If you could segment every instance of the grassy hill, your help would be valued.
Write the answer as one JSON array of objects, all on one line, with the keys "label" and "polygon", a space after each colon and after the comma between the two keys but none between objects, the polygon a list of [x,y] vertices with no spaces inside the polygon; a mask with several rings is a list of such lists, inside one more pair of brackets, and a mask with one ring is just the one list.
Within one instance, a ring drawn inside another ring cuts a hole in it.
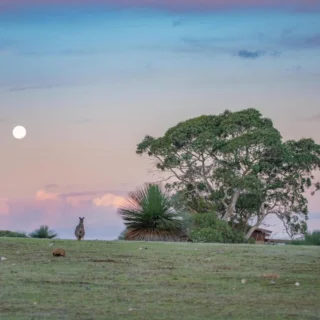
[{"label": "grassy hill", "polygon": [[[13,319],[111,319],[162,320],[177,319],[189,320],[214,319],[320,319],[320,247],[251,245],[234,245],[182,243],[155,243],[91,241],[53,240],[0,238],[0,255],[7,259],[0,262],[0,318],[8,320]],[[64,248],[67,254],[66,258],[53,257],[51,253],[53,249],[59,247]],[[281,276],[272,285],[269,279],[260,278],[263,273],[276,273]],[[241,279],[247,279],[246,283],[242,285]],[[294,286],[297,281],[301,286]]]}]

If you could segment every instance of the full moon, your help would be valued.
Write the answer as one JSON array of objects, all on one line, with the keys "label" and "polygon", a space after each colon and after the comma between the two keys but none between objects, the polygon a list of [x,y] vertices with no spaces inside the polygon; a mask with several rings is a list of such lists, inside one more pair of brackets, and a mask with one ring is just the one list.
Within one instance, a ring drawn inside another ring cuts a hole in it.
[{"label": "full moon", "polygon": [[14,138],[19,139],[23,139],[26,135],[26,129],[22,126],[16,126],[13,130],[12,135],[13,133]]}]

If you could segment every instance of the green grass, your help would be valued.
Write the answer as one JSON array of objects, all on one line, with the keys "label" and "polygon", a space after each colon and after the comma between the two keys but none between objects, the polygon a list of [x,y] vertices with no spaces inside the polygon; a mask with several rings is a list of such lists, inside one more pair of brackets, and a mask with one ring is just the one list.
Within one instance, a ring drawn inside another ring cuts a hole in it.
[{"label": "green grass", "polygon": [[[202,244],[190,243],[155,243],[59,240],[6,238],[0,238],[0,255],[8,259],[0,262],[0,318],[8,320],[13,319],[99,319],[108,320],[121,319],[150,320],[161,319],[165,320],[240,319],[300,319],[320,319],[320,251],[318,247],[288,246]],[[263,273],[277,273],[281,275],[274,285],[259,276]],[[52,257],[52,250],[59,247],[65,248],[67,258]],[[240,283],[243,278],[248,279],[246,284]],[[300,282],[300,287],[295,286],[296,281]],[[99,262],[93,260],[105,260]]]}]

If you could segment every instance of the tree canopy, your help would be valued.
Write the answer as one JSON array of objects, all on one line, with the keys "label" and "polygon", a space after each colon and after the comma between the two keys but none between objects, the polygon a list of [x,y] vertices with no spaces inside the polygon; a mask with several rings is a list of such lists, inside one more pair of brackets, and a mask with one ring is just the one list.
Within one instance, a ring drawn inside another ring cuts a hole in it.
[{"label": "tree canopy", "polygon": [[141,155],[145,154],[156,160],[156,167],[163,172],[170,174],[166,188],[182,195],[190,209],[200,213],[215,210],[223,220],[246,224],[250,219],[255,218],[256,222],[252,228],[247,230],[247,238],[260,225],[267,215],[275,213],[283,222],[289,235],[305,232],[308,209],[305,191],[311,188],[313,192],[320,187],[314,183],[313,171],[320,169],[320,147],[311,139],[292,140],[284,142],[279,131],[274,127],[271,120],[262,116],[258,110],[252,109],[247,109],[235,112],[226,111],[218,115],[202,116],[184,121],[169,129],[163,137],[155,138],[148,135],[138,144],[136,152]]}]

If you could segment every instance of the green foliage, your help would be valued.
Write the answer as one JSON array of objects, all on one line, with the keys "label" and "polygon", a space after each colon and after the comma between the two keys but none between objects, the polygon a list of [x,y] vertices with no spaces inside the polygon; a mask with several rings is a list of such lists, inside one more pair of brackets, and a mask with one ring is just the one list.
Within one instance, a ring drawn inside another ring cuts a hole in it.
[{"label": "green foliage", "polygon": [[45,225],[43,225],[39,227],[41,228],[35,230],[28,235],[32,238],[43,238],[52,239],[57,237],[59,235],[53,231],[49,229],[49,226]]},{"label": "green foliage", "polygon": [[243,243],[247,242],[244,236],[245,234],[241,232],[232,229],[230,225],[218,218],[215,214],[211,213],[205,213],[203,214],[198,214],[194,215],[194,227],[191,233],[191,239],[195,242],[208,242],[231,243]]},{"label": "green foliage", "polygon": [[175,241],[179,241],[184,234],[183,230],[184,227],[181,216],[174,211],[172,202],[170,196],[163,191],[161,189],[157,184],[146,184],[142,187],[137,189],[129,194],[128,202],[126,206],[119,208],[118,212],[122,217],[127,228],[127,231],[125,235],[125,240],[144,240]]},{"label": "green foliage", "polygon": [[226,221],[232,220],[246,226],[250,219],[256,218],[258,226],[269,214],[275,214],[284,224],[288,234],[292,236],[305,233],[308,210],[308,202],[304,192],[313,188],[312,194],[320,189],[320,184],[314,183],[313,172],[320,170],[320,146],[311,139],[291,140],[283,143],[280,133],[273,125],[271,120],[263,117],[259,111],[254,109],[248,109],[235,112],[226,111],[218,115],[202,116],[184,121],[169,129],[163,137],[155,138],[147,136],[138,144],[136,152],[141,155],[146,154],[154,159],[158,169],[170,175],[166,188],[180,195],[180,199],[184,202],[185,210],[198,213],[217,212],[220,218]]},{"label": "green foliage", "polygon": [[305,240],[295,240],[291,241],[291,244],[294,245],[309,245],[320,246],[320,230],[316,230],[311,233],[306,233],[304,239]]},{"label": "green foliage", "polygon": [[305,236],[305,244],[308,245],[315,245],[320,246],[320,230],[316,230],[311,233],[307,233]]},{"label": "green foliage", "polygon": [[118,240],[125,240],[127,229],[124,229],[120,234],[118,237]]},{"label": "green foliage", "polygon": [[24,232],[15,232],[7,230],[0,230],[0,237],[12,237],[23,238],[27,238],[27,234]]},{"label": "green foliage", "polygon": [[257,241],[253,238],[248,238],[250,239],[246,239],[245,242],[246,243],[251,244],[255,244],[256,242]]}]

